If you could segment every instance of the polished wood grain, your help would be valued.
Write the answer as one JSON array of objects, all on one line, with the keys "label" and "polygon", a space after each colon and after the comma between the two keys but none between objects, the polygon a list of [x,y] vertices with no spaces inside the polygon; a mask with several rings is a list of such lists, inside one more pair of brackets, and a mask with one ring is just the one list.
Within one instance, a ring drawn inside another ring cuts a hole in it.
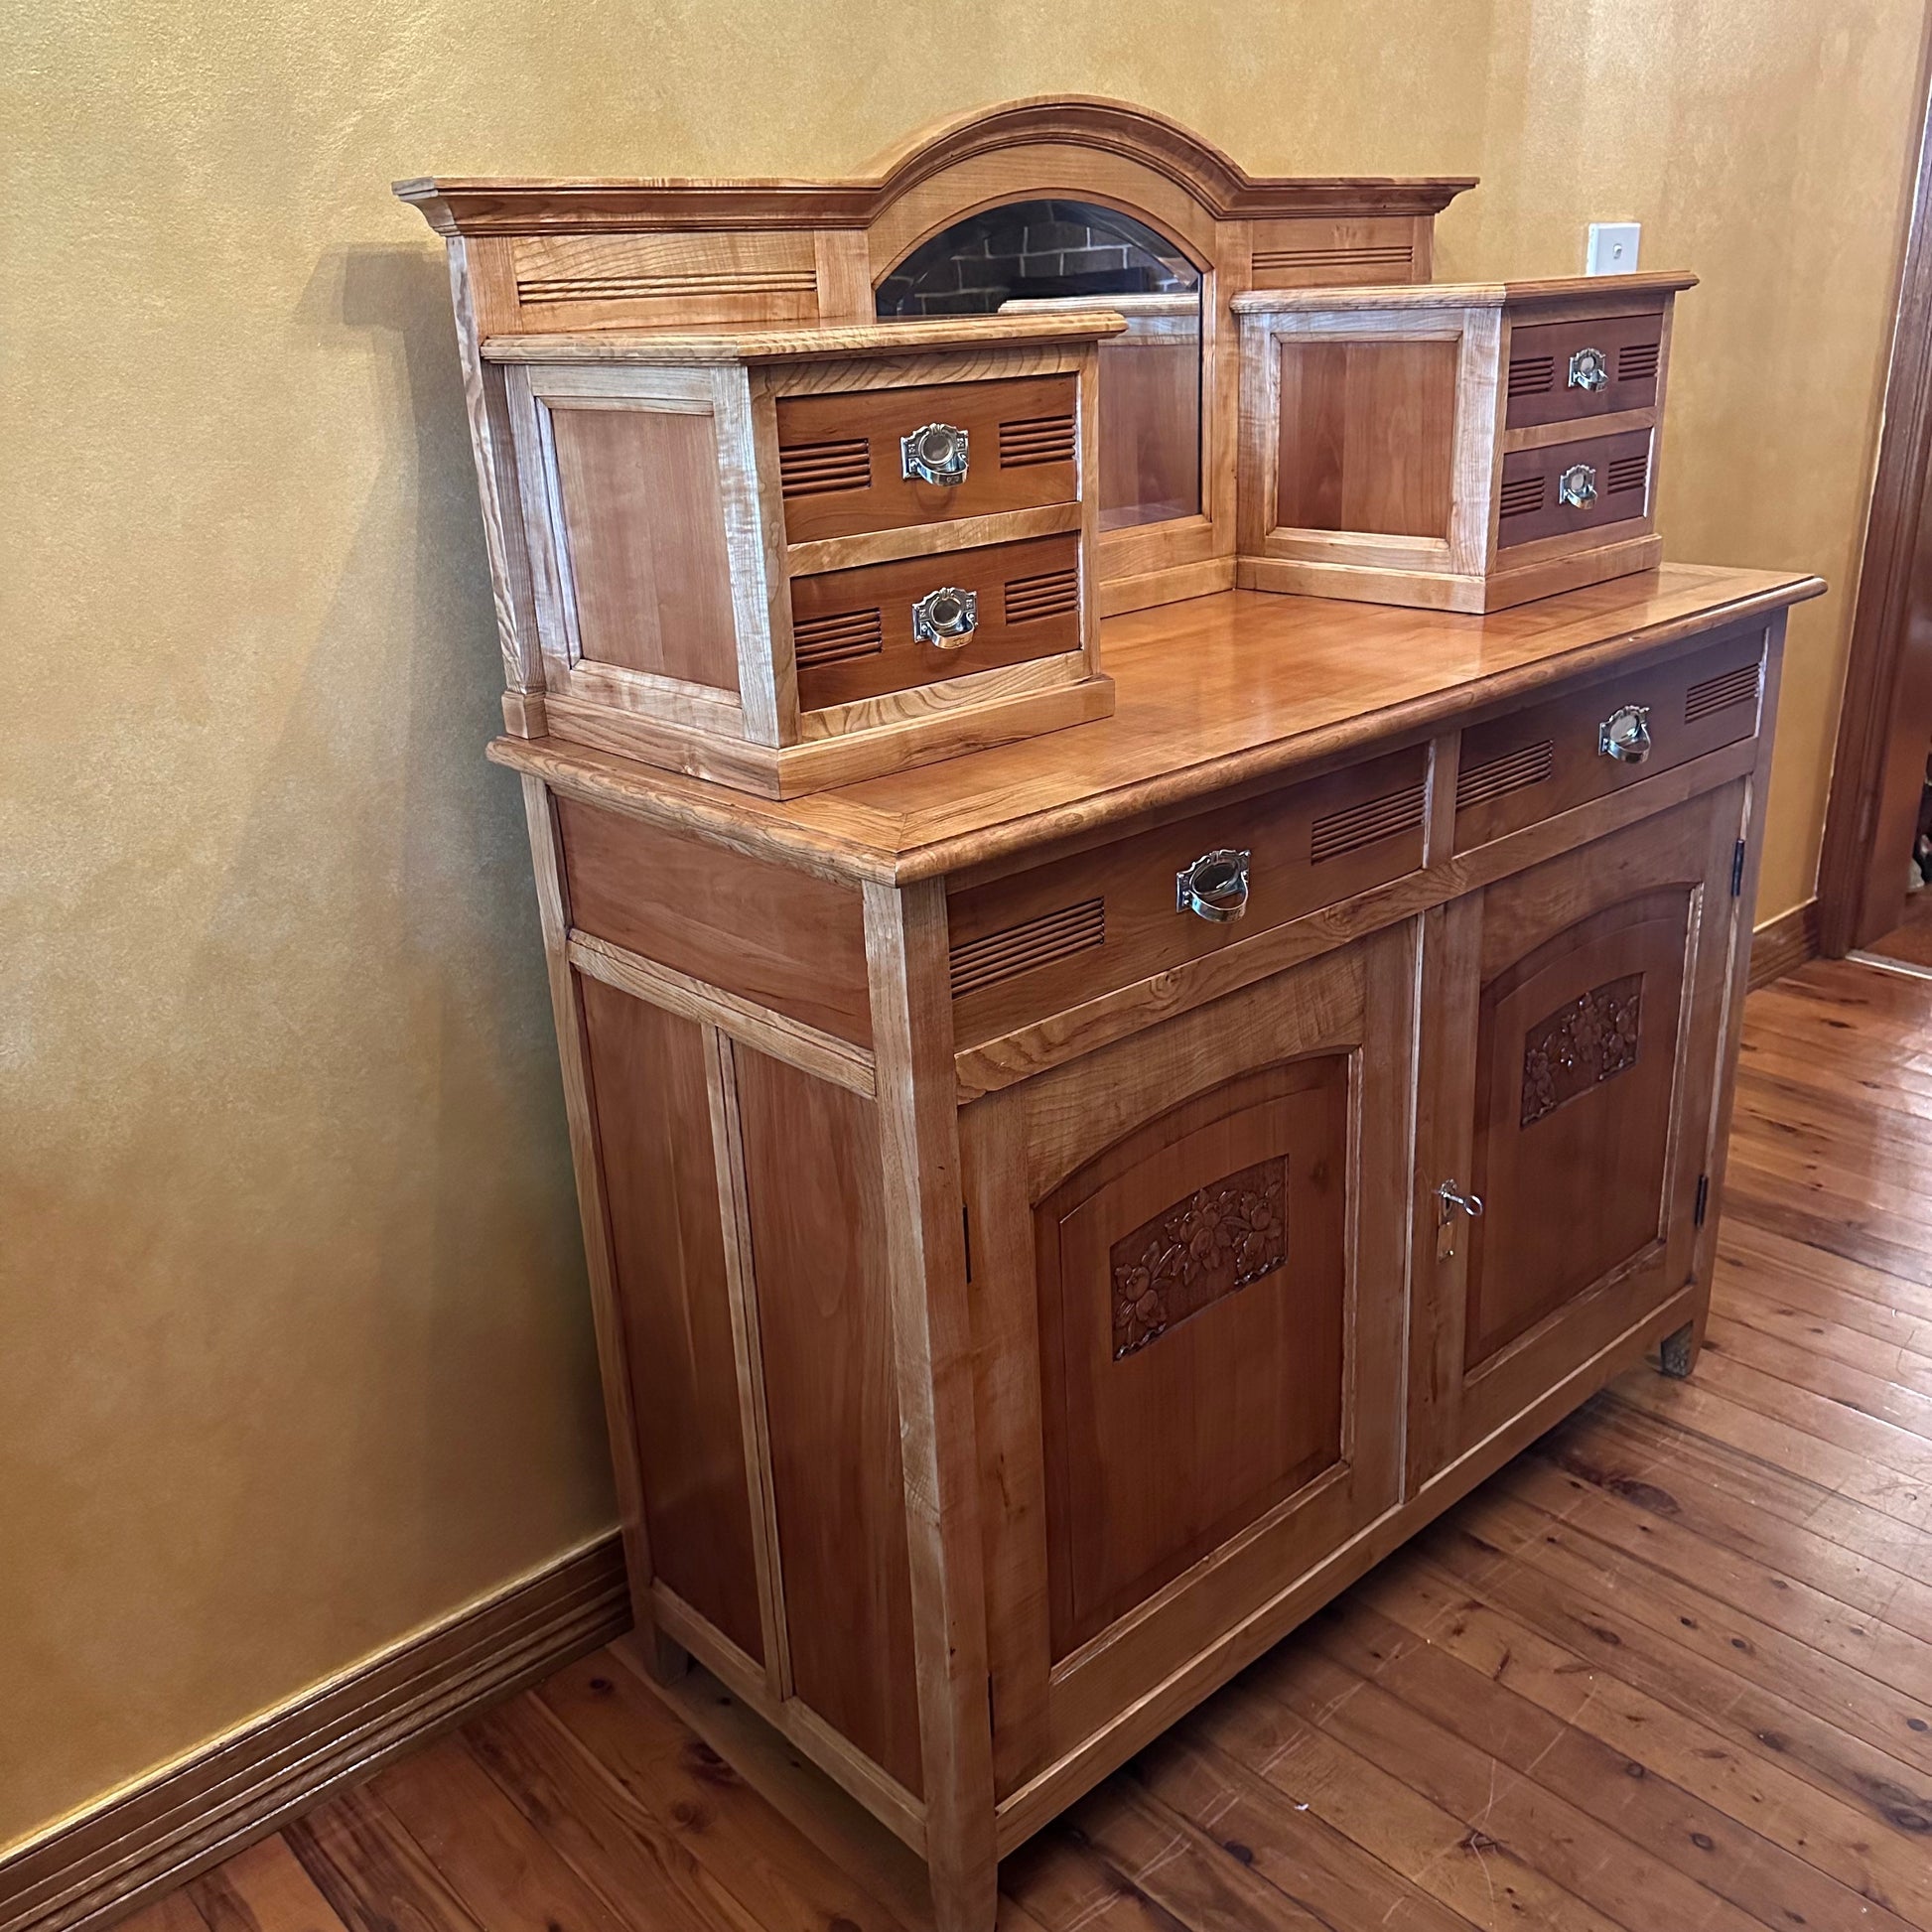
[{"label": "polished wood grain", "polygon": [[1278,463],[1274,522],[1281,526],[1448,539],[1458,353],[1454,340],[1353,343],[1284,341],[1280,343]]},{"label": "polished wood grain", "polygon": [[[903,356],[913,352],[951,351],[979,355],[1008,346],[1052,348],[1086,343],[1119,333],[1122,319],[1106,310],[1015,318],[977,316],[878,322],[847,328],[746,329],[701,333],[609,329],[550,336],[528,334],[487,338],[483,351],[486,360],[508,364],[664,367],[841,361]],[[887,371],[877,379],[896,384],[903,374]]]},{"label": "polished wood grain", "polygon": [[863,1046],[870,1040],[861,905],[855,889],[658,830],[563,798],[558,805],[572,928],[621,945],[636,954]]},{"label": "polished wood grain", "polygon": [[580,649],[584,658],[732,692],[739,690],[738,659],[723,520],[719,508],[717,435],[710,415],[647,409],[572,408],[554,405],[547,412],[555,458]]},{"label": "polished wood grain", "polygon": [[915,1793],[920,1779],[919,1734],[877,1114],[872,1104],[750,1049],[735,1054],[744,1146],[745,1189],[767,1406],[770,1469],[791,1660],[791,1688],[809,1707]]},{"label": "polished wood grain", "polygon": [[[1234,592],[1110,619],[1102,627],[1102,654],[1117,697],[1107,721],[786,801],[757,799],[564,746],[498,741],[490,755],[573,795],[607,800],[645,820],[784,853],[798,864],[858,878],[913,880],[1014,858],[1033,847],[1245,783],[1340,759],[1389,737],[1463,722],[1546,693],[1556,679],[1609,672],[1718,629],[1753,622],[1825,589],[1819,578],[1669,564],[1658,570],[1484,617]],[[1293,668],[1278,676],[1256,676],[1257,662]]]},{"label": "polished wood grain", "polygon": [[710,1108],[708,1029],[596,980],[585,980],[583,999],[618,1301],[623,1322],[653,1573],[756,1659],[765,1655],[754,1532]]},{"label": "polished wood grain", "polygon": [[[1911,1725],[1932,1685],[1932,1574],[1926,1496],[1839,1447],[1878,1389],[1907,1395],[1932,1364],[1919,1330],[1932,1316],[1922,1253],[1908,1275],[1860,1259],[1868,1214],[1898,1212],[1863,1149],[1924,1185],[1931,1151],[1922,1042],[1932,1023],[1932,987],[1853,966],[1812,964],[1750,999],[1714,1328],[1691,1383],[1636,1369],[1503,1469],[1425,1544],[1393,1557],[1002,1867],[1005,1932],[1405,1926],[1423,1932],[1537,1924],[1628,1932],[1671,1926],[1922,1932],[1932,1924],[1927,1734]],[[139,1932],[356,1932],[382,1925],[459,1932],[541,1907],[550,1923],[787,1930],[845,1919],[865,1932],[918,1924],[917,1903],[847,1819],[843,1873],[766,1798],[783,1755],[740,1779],[653,1695],[622,1655],[605,1652],[459,1734],[510,1806],[450,1811],[450,1792],[483,1793],[442,1769],[401,1796],[378,1784],[330,1798],[278,1841],[286,1851],[249,1854],[126,1921]],[[1791,1110],[1833,1119],[1841,1158],[1794,1208],[1753,1178],[1782,1149]],[[454,1841],[474,1831],[507,1835],[532,1877],[510,1892],[488,1860]],[[1885,1343],[1859,1395],[1830,1366],[1858,1334]],[[1832,1051],[1789,1051],[1823,1013],[1841,1022]],[[1923,1420],[1896,1430],[1896,1455],[1932,1443]],[[1766,1352],[1793,1316],[1807,1324],[1805,1346]],[[1804,1218],[1803,1234],[1766,1226],[1759,1205]],[[1735,1360],[1722,1393],[1709,1372]],[[743,1715],[714,1690],[721,1720]]]}]

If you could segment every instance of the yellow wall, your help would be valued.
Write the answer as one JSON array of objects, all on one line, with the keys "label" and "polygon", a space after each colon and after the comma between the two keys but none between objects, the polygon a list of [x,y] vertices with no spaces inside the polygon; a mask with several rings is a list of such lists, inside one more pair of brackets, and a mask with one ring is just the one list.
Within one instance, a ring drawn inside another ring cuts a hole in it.
[{"label": "yellow wall", "polygon": [[[1662,524],[1677,557],[1816,569],[1849,584],[1872,444],[1920,54],[1917,0],[1205,0],[1187,8],[1091,0],[738,0],[576,9],[518,0],[380,6],[10,0],[0,118],[9,129],[0,305],[8,355],[1,587],[14,728],[0,763],[0,1846],[602,1529],[612,1512],[538,942],[513,783],[482,761],[499,676],[438,245],[385,183],[416,172],[828,172],[858,166],[932,106],[1055,89],[1126,95],[1187,120],[1258,171],[1477,172],[1487,181],[1442,223],[1442,274],[1573,271],[1588,215],[1642,218],[1646,263],[1703,272],[1681,315]],[[1797,615],[1763,910],[1809,893],[1848,609],[1845,590]]]}]

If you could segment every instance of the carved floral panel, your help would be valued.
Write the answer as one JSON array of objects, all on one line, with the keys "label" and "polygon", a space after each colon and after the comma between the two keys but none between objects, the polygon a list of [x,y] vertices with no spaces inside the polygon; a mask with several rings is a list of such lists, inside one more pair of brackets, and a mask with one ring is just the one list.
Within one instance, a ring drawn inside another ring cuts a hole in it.
[{"label": "carved floral panel", "polygon": [[1525,1129],[1638,1062],[1640,1044],[1642,973],[1627,975],[1592,989],[1533,1026],[1526,1035],[1520,1124]]},{"label": "carved floral panel", "polygon": [[1277,1156],[1226,1175],[1176,1202],[1112,1245],[1109,1255],[1112,1288],[1114,1359],[1119,1360],[1141,1349],[1180,1321],[1281,1267],[1287,1258],[1286,1157]]}]

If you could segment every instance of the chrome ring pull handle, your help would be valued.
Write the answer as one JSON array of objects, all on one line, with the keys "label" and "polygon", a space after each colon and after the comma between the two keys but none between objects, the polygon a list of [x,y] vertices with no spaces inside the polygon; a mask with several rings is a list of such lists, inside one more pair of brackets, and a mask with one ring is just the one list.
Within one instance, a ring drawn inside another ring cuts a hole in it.
[{"label": "chrome ring pull handle", "polygon": [[1649,706],[1627,705],[1621,707],[1599,725],[1598,753],[1621,763],[1640,764],[1651,755],[1653,743],[1648,724]]},{"label": "chrome ring pull handle", "polygon": [[1608,356],[1604,350],[1593,346],[1585,346],[1575,351],[1570,358],[1568,372],[1568,386],[1592,393],[1599,392],[1608,385],[1610,377]]},{"label": "chrome ring pull handle", "polygon": [[977,595],[974,591],[951,587],[943,587],[927,593],[912,605],[912,628],[914,639],[943,650],[958,650],[969,642],[977,627]]},{"label": "chrome ring pull handle", "polygon": [[902,479],[943,485],[957,485],[966,480],[969,467],[969,432],[963,428],[943,423],[931,423],[900,437]]},{"label": "chrome ring pull handle", "polygon": [[1206,921],[1222,923],[1240,919],[1247,909],[1252,852],[1247,849],[1219,849],[1202,855],[1176,874],[1176,910],[1190,912]]},{"label": "chrome ring pull handle", "polygon": [[1452,1176],[1439,1185],[1437,1192],[1442,1220],[1447,1223],[1458,1212],[1472,1220],[1482,1218],[1485,1208],[1482,1198],[1474,1192],[1463,1192]]},{"label": "chrome ring pull handle", "polygon": [[1563,503],[1573,508],[1586,508],[1595,500],[1598,493],[1595,469],[1587,464],[1579,463],[1564,471],[1558,481],[1558,496]]}]

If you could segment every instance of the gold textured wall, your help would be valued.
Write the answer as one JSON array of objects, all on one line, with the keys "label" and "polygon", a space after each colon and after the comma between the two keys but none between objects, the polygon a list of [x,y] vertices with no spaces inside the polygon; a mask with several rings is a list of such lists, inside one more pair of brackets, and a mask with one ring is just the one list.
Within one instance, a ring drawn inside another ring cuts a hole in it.
[{"label": "gold textured wall", "polygon": [[1,589],[11,712],[0,804],[0,1846],[17,1839],[604,1528],[612,1511],[536,926],[513,781],[482,762],[499,678],[439,245],[385,186],[409,173],[815,173],[855,168],[933,108],[1045,90],[1109,92],[1165,109],[1260,171],[1479,173],[1486,182],[1441,224],[1441,274],[1572,272],[1588,216],[1642,218],[1646,265],[1695,267],[1706,284],[1682,302],[1661,522],[1676,557],[1822,570],[1841,588],[1797,615],[1762,910],[1776,913],[1810,892],[1913,129],[1921,19],[1917,0],[1210,0],[1185,8],[1105,0],[719,0],[575,9],[514,0],[345,8],[313,0],[207,0],[195,7],[7,0],[0,318],[6,348]]}]

